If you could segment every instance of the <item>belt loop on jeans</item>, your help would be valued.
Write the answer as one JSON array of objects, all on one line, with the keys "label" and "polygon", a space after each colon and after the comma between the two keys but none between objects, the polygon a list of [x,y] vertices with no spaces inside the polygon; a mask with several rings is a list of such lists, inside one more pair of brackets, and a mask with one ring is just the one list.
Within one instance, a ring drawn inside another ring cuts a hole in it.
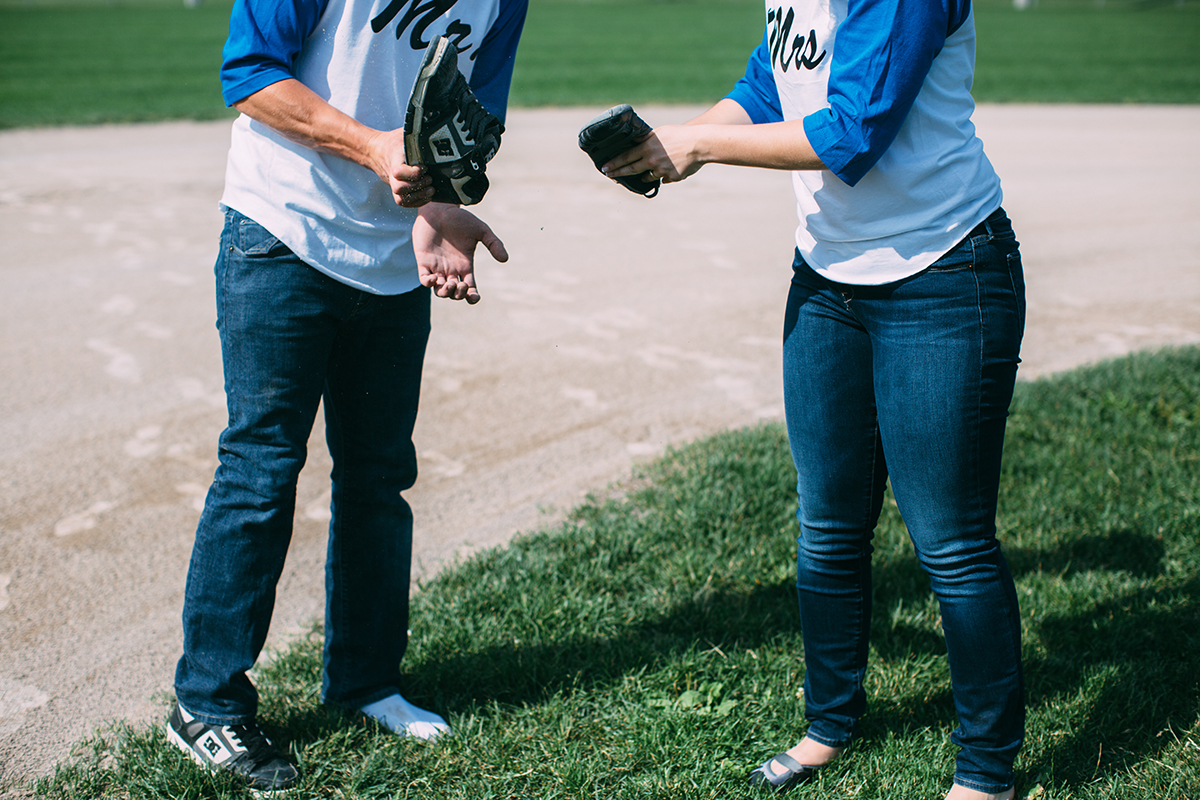
[{"label": "belt loop on jeans", "polygon": [[968,238],[972,238],[976,236],[986,235],[990,238],[995,235],[992,229],[991,220],[999,215],[1004,215],[1004,210],[1002,206],[994,211],[982,222],[978,225],[968,234]]},{"label": "belt loop on jeans", "polygon": [[958,242],[951,251],[966,244],[977,236],[991,236],[987,220],[977,225],[962,238]]}]

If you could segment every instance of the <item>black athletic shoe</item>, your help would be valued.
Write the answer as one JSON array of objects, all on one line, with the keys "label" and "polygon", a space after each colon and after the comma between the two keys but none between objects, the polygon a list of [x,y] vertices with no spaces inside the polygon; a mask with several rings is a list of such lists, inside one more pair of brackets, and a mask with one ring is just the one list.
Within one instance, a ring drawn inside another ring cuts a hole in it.
[{"label": "black athletic shoe", "polygon": [[166,731],[168,739],[200,765],[213,769],[227,770],[243,777],[254,794],[267,794],[289,788],[297,782],[299,774],[254,722],[242,725],[228,726],[209,725],[196,719],[176,703],[169,718]]},{"label": "black athletic shoe", "polygon": [[479,203],[490,185],[483,171],[499,147],[504,124],[481,105],[457,67],[458,50],[447,37],[440,37],[430,43],[426,51],[408,103],[405,121],[405,141],[406,155],[410,164],[427,166],[433,179],[434,201],[467,205]]}]

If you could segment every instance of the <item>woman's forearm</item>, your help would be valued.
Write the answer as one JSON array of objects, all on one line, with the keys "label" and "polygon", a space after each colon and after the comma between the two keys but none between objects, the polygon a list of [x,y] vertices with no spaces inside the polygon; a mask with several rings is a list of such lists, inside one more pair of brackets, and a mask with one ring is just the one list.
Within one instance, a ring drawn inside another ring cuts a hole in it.
[{"label": "woman's forearm", "polygon": [[728,98],[724,98],[700,115],[684,124],[691,126],[709,124],[743,124],[748,125],[752,123],[752,119],[740,104]]},{"label": "woman's forearm", "polygon": [[748,113],[735,101],[725,98],[686,124],[658,127],[648,139],[630,150],[613,158],[606,166],[605,173],[614,178],[648,173],[668,183],[684,180],[708,163],[788,170],[817,170],[826,168],[809,142],[801,120],[754,124]]},{"label": "woman's forearm", "polygon": [[756,124],[716,124],[692,122],[685,126],[693,137],[690,146],[692,158],[702,165],[710,163],[788,170],[817,170],[826,168],[810,144],[805,133],[802,120]]}]

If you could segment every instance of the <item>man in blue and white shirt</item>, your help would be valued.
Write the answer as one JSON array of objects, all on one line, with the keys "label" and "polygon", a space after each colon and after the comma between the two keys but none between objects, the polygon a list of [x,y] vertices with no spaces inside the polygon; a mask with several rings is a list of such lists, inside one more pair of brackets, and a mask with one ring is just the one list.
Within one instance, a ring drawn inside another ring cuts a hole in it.
[{"label": "man in blue and white shirt", "polygon": [[687,125],[659,127],[648,140],[604,165],[610,178],[647,174],[670,184],[687,178],[708,162],[792,170],[799,220],[784,330],[784,387],[789,439],[798,473],[799,512],[798,586],[805,653],[806,735],[800,743],[754,770],[751,783],[779,790],[810,779],[850,743],[866,704],[864,686],[871,612],[870,545],[888,480],[940,606],[959,725],[952,738],[960,746],[951,800],[1007,800],[1014,795],[1013,763],[1023,741],[1024,710],[1019,615],[1014,585],[994,532],[1005,418],[1013,389],[1024,322],[1024,287],[1018,246],[1001,205],[1001,186],[971,122],[975,37],[971,0],[767,0],[765,35],[732,93]]},{"label": "man in blue and white shirt", "polygon": [[431,739],[448,729],[442,717],[409,704],[399,692],[399,667],[407,642],[412,514],[401,493],[413,485],[417,470],[412,438],[430,317],[430,294],[477,303],[473,257],[480,242],[500,261],[508,259],[503,245],[486,224],[459,206],[432,202],[430,176],[407,162],[402,128],[408,96],[429,41],[447,35],[460,52],[458,65],[484,107],[502,119],[528,0],[235,0],[221,74],[225,101],[241,112],[233,127],[222,204],[226,217],[216,269],[217,323],[221,337],[229,422],[220,439],[220,462],[197,530],[183,606],[184,652],[178,663],[168,737],[199,763],[236,772],[258,791],[294,786],[298,772],[256,726],[257,693],[247,675],[265,643],[278,582],[291,538],[297,480],[318,406],[324,404],[327,443],[334,461],[327,562],[323,702],[361,711],[399,734]]}]

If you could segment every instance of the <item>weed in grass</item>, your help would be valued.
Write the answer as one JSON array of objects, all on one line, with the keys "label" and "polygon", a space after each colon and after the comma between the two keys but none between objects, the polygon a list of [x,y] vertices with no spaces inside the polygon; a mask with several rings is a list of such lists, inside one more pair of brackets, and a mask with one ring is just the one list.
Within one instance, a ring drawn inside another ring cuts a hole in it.
[{"label": "weed in grass", "polygon": [[[297,798],[733,798],[757,796],[742,785],[749,769],[795,741],[803,730],[803,670],[794,604],[794,479],[782,428],[766,426],[720,435],[673,452],[638,475],[620,495],[585,503],[561,528],[526,535],[449,568],[418,589],[404,690],[414,701],[447,714],[456,732],[432,745],[404,740],[318,703],[322,633],[316,629],[256,670],[265,728],[290,748],[305,774]],[[1200,797],[1200,533],[1200,348],[1185,348],[1135,356],[1018,386],[1012,412],[999,524],[1022,602],[1029,714],[1027,743],[1017,764],[1022,797],[1062,800],[1174,800]],[[799,798],[936,798],[946,789],[952,772],[954,713],[937,612],[895,506],[888,502],[877,536],[872,663],[867,682],[871,706],[848,756],[791,796]],[[78,758],[36,788],[43,798],[240,797],[240,789],[191,765],[153,730],[118,728],[82,746]]]}]

